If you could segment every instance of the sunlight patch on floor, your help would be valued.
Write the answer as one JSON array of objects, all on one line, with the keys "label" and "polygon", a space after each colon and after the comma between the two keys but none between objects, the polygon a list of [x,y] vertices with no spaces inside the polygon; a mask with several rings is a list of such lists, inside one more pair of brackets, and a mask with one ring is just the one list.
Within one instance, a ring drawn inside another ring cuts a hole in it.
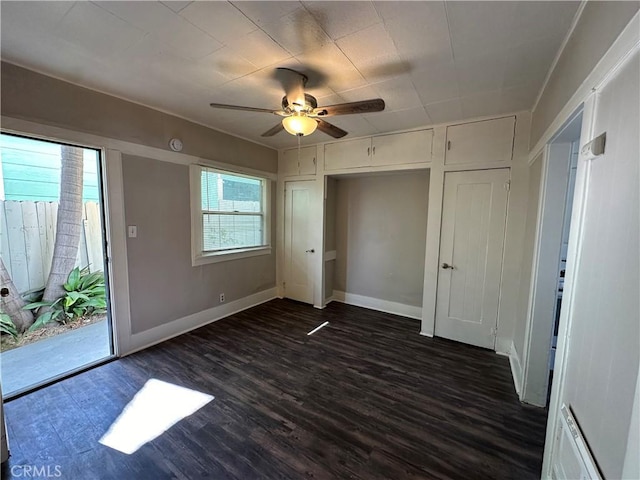
[{"label": "sunlight patch on floor", "polygon": [[146,443],[156,438],[178,422],[192,414],[214,399],[214,396],[155,379],[150,379],[145,384],[136,394],[99,442],[106,446],[127,454],[131,454],[135,452]]},{"label": "sunlight patch on floor", "polygon": [[309,336],[313,334],[324,327],[328,325],[330,323],[327,321],[323,323],[306,334]]}]

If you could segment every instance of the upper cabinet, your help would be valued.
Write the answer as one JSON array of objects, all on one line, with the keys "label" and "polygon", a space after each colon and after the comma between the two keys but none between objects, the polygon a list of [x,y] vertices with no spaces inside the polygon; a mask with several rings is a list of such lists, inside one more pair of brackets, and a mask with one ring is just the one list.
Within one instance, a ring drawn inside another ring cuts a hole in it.
[{"label": "upper cabinet", "polygon": [[371,138],[362,138],[347,141],[325,144],[324,166],[326,170],[336,170],[344,168],[349,168],[362,167],[370,165],[371,145]]},{"label": "upper cabinet", "polygon": [[[359,168],[363,169],[382,170],[410,168],[421,168],[433,162],[434,129],[425,129],[415,131],[331,142],[318,147],[314,146],[284,150],[280,161],[279,172],[283,177],[300,176],[311,176],[317,174],[316,163],[318,148],[324,148],[324,172],[337,172]],[[475,168],[484,168],[509,163],[513,156],[516,116],[509,116],[500,118],[448,126],[437,131],[445,135],[444,165],[449,166],[459,166]],[[437,144],[441,145],[442,138],[439,136]],[[442,157],[438,157],[438,161],[443,162]]]},{"label": "upper cabinet", "polygon": [[310,146],[308,147],[285,150],[282,157],[279,171],[284,176],[316,175],[316,160],[317,146]]},{"label": "upper cabinet", "polygon": [[432,152],[433,130],[421,130],[417,131],[397,134],[377,136],[372,138],[372,147],[371,166],[393,165],[417,163],[431,162],[432,158]]},{"label": "upper cabinet", "polygon": [[431,161],[432,153],[433,129],[380,136],[326,144],[324,166],[326,171],[373,166],[386,166],[419,163],[427,163]]},{"label": "upper cabinet", "polygon": [[456,125],[447,127],[445,165],[468,164],[489,164],[503,162],[509,162],[512,158],[513,152],[515,125],[515,116],[501,118]]}]

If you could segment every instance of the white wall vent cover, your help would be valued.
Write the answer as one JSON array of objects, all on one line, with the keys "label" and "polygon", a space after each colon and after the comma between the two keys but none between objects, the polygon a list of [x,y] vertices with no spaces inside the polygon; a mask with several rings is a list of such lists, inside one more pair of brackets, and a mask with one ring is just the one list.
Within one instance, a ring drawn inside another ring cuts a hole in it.
[{"label": "white wall vent cover", "polygon": [[563,404],[561,410],[562,414],[559,420],[556,429],[556,438],[552,461],[551,475],[553,479],[557,480],[572,479],[579,480],[587,479],[602,480],[601,475],[580,429],[570,409],[567,405]]}]

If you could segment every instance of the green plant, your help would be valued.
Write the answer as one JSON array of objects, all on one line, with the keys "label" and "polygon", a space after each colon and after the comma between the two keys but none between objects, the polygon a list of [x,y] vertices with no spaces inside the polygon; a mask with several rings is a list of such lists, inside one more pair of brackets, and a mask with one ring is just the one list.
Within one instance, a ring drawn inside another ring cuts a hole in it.
[{"label": "green plant", "polygon": [[11,319],[10,316],[4,313],[0,313],[0,332],[5,333],[11,335],[15,340],[18,335],[17,329],[15,325]]},{"label": "green plant", "polygon": [[45,311],[40,314],[28,331],[32,331],[42,327],[51,322],[56,321],[64,324],[71,320],[93,313],[102,313],[106,311],[106,293],[104,275],[102,271],[90,273],[86,267],[81,270],[77,267],[72,270],[63,286],[66,294],[52,302],[37,301],[26,305],[24,309],[35,310],[45,307]]}]

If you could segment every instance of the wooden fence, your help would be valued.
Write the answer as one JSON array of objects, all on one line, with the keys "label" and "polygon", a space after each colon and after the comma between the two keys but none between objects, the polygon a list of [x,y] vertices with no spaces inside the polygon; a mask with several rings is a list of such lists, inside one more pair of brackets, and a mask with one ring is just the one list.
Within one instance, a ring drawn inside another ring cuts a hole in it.
[{"label": "wooden fence", "polygon": [[[58,202],[8,201],[0,201],[0,255],[18,291],[24,293],[44,287],[50,270],[55,240]],[[82,268],[88,266],[90,271],[103,270],[103,250],[101,216],[99,204],[95,202],[86,202],[83,207],[83,225],[76,265]]]}]

